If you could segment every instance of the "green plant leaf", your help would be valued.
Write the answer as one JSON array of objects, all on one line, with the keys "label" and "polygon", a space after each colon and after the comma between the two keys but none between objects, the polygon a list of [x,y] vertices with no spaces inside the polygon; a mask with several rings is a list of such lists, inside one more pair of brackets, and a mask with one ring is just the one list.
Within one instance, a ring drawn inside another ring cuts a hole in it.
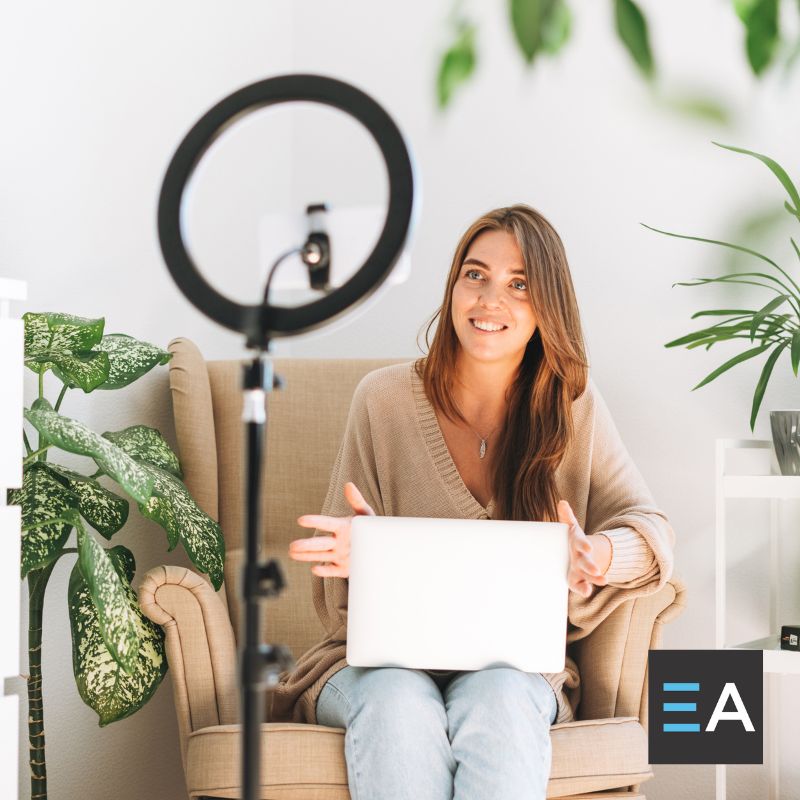
[{"label": "green plant leaf", "polygon": [[648,78],[653,78],[655,71],[655,66],[650,44],[647,23],[645,18],[639,7],[631,0],[615,0],[615,16],[616,28],[618,35],[642,73]]},{"label": "green plant leaf", "polygon": [[791,344],[791,365],[795,376],[798,376],[798,367],[800,364],[800,328],[793,333]]},{"label": "green plant leaf", "polygon": [[770,377],[774,366],[783,349],[790,344],[790,340],[786,340],[775,347],[764,365],[755,390],[750,420],[751,432],[754,430],[755,421]]},{"label": "green plant leaf", "polygon": [[76,526],[78,531],[78,559],[77,566],[86,585],[91,601],[97,612],[97,622],[102,639],[114,660],[129,674],[133,672],[138,652],[137,620],[121,580],[107,552],[83,527],[78,519]]},{"label": "green plant leaf", "polygon": [[90,351],[71,354],[48,354],[48,358],[51,360],[53,373],[70,388],[80,388],[87,393],[92,391],[100,386],[108,379],[109,371],[109,359],[106,353]]},{"label": "green plant leaf", "polygon": [[73,494],[77,501],[77,507],[83,518],[108,540],[123,527],[128,517],[129,505],[127,500],[103,487],[96,479],[83,475],[48,461],[45,468]]},{"label": "green plant leaf", "polygon": [[791,214],[800,219],[800,195],[796,187],[788,174],[780,164],[770,157],[745,149],[719,143],[720,142],[713,142],[715,145],[733,152],[749,155],[759,160],[767,166],[778,179],[786,191],[794,205],[793,208],[787,204],[786,207]]},{"label": "green plant leaf", "polygon": [[73,526],[71,517],[66,513],[78,507],[77,498],[48,472],[43,464],[35,462],[24,470],[22,488],[9,490],[8,503],[21,506],[22,529],[21,554],[21,577],[25,578],[30,571],[47,565],[64,548]]},{"label": "green plant leaf", "polygon": [[132,497],[139,503],[147,502],[153,491],[153,479],[140,464],[135,461],[120,448],[78,421],[47,410],[24,410],[25,417],[49,442],[66,451],[91,457],[104,472],[111,477]]},{"label": "green plant leaf", "polygon": [[711,310],[702,310],[692,315],[691,320],[701,316],[728,315],[748,315],[755,314],[756,310],[738,309],[715,309]]},{"label": "green plant leaf", "polygon": [[455,91],[459,86],[467,81],[474,72],[477,60],[475,49],[475,29],[473,25],[465,24],[461,29],[456,40],[443,56],[440,65],[437,77],[437,97],[440,108],[445,108],[449,103]]},{"label": "green plant leaf", "polygon": [[96,607],[92,601],[89,588],[77,564],[73,569],[69,580],[68,601],[72,641],[73,667],[77,687],[84,702],[98,714],[100,726],[128,717],[147,703],[160,683],[168,667],[164,652],[164,635],[162,629],[143,616],[130,584],[135,568],[133,556],[125,547],[117,546],[108,551],[108,556],[121,582],[127,602],[135,619],[137,640],[136,656],[130,672],[125,672],[115,660],[104,641]]},{"label": "green plant leaf", "polygon": [[789,299],[789,295],[778,295],[761,308],[753,317],[750,327],[750,333],[751,341],[754,340],[759,327],[764,320],[766,316],[772,312]]},{"label": "green plant leaf", "polygon": [[90,319],[55,313],[35,313],[29,312],[23,315],[24,329],[24,348],[26,364],[33,372],[42,373],[53,367],[51,356],[63,356],[91,350],[93,346],[101,340],[104,326],[104,319]]},{"label": "green plant leaf", "polygon": [[556,54],[568,39],[571,29],[571,13],[564,0],[510,0],[509,7],[511,25],[515,39],[527,63],[531,64],[539,52],[550,54]]},{"label": "green plant leaf", "polygon": [[180,540],[194,565],[201,571],[207,573],[216,590],[222,585],[225,548],[223,536],[219,525],[199,508],[182,482],[170,474],[156,467],[143,464],[154,479],[154,493],[146,504],[139,504],[140,513],[159,524],[167,533],[170,551]]},{"label": "green plant leaf", "polygon": [[773,59],[779,40],[779,5],[778,0],[734,0],[734,6],[738,15],[746,27],[746,52],[751,68],[756,75],[760,75]]},{"label": "green plant leaf", "polygon": [[772,346],[771,344],[767,343],[746,351],[735,356],[713,371],[692,389],[693,391],[707,384],[732,367],[758,355]]},{"label": "green plant leaf", "polygon": [[118,446],[136,461],[146,463],[155,466],[172,474],[179,479],[184,477],[177,457],[158,430],[144,425],[135,425],[118,432],[105,432],[103,436]]},{"label": "green plant leaf", "polygon": [[121,388],[128,385],[144,375],[157,365],[164,365],[172,358],[172,354],[156,346],[124,334],[110,334],[103,337],[101,341],[96,345],[95,350],[106,354],[110,361],[110,369],[107,379],[99,388],[105,390],[111,390]]}]

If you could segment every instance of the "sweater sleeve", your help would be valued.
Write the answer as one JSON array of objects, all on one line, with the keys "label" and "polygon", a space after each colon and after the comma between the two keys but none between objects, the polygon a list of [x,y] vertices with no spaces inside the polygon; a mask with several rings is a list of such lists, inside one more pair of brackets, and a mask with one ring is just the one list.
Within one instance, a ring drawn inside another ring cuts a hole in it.
[{"label": "sweater sleeve", "polygon": [[[370,419],[370,375],[363,378],[355,389],[348,415],[343,436],[332,471],[327,493],[320,514],[334,516],[349,516],[354,513],[344,495],[344,484],[352,481],[377,515],[384,515],[384,510],[380,491]],[[312,593],[315,609],[329,637],[339,641],[346,641],[349,579],[338,577],[322,577],[312,574]],[[327,531],[316,529],[313,536],[332,535]]]},{"label": "sweater sleeve", "polygon": [[594,417],[592,441],[590,485],[584,529],[588,533],[604,533],[612,541],[612,558],[607,574],[610,585],[626,588],[646,587],[648,594],[662,587],[672,574],[675,534],[664,513],[657,507],[643,478],[624,445],[604,399],[592,381],[590,381],[594,402]]}]

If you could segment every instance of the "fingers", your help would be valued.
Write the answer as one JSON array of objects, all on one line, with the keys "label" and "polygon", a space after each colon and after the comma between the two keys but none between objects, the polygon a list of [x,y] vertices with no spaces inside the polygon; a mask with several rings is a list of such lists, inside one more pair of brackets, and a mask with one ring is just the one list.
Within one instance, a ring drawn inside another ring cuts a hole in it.
[{"label": "fingers", "polygon": [[375,515],[374,511],[365,500],[361,493],[353,482],[347,482],[344,487],[344,491],[345,497],[355,512],[360,515]]},{"label": "fingers", "polygon": [[312,528],[333,532],[337,531],[342,522],[342,518],[332,516],[315,514],[308,514],[300,516],[297,520],[297,522],[301,527]]},{"label": "fingers", "polygon": [[310,538],[293,540],[289,546],[290,552],[297,552],[324,551],[331,550],[335,548],[336,541],[334,537],[324,536]]}]

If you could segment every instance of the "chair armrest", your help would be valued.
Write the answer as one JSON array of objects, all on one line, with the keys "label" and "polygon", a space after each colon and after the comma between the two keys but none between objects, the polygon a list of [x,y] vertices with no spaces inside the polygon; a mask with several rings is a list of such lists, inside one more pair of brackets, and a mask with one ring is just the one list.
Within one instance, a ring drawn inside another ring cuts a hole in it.
[{"label": "chair armrest", "polygon": [[224,603],[207,581],[189,569],[175,566],[161,566],[147,572],[137,593],[143,613],[150,619],[164,628],[167,659],[170,668],[184,767],[189,733],[208,726],[232,724],[238,721],[237,653],[233,630]]},{"label": "chair armrest", "polygon": [[682,582],[673,577],[659,591],[622,604],[587,637],[574,643],[574,655],[581,677],[581,699],[578,714],[580,719],[606,718],[624,716],[636,716],[645,727],[647,723],[647,670],[648,650],[659,648],[663,625],[678,616],[685,606],[685,588]]}]

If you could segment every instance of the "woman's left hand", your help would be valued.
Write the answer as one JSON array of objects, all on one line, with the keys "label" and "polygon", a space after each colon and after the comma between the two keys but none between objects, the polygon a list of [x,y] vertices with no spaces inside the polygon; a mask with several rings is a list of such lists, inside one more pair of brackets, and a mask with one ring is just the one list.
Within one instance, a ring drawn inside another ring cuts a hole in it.
[{"label": "woman's left hand", "polygon": [[607,581],[595,559],[594,549],[592,543],[579,524],[567,500],[561,500],[557,505],[559,521],[569,526],[569,545],[570,559],[568,575],[568,588],[584,597],[589,597],[593,590],[593,585],[601,586],[606,585]]}]

